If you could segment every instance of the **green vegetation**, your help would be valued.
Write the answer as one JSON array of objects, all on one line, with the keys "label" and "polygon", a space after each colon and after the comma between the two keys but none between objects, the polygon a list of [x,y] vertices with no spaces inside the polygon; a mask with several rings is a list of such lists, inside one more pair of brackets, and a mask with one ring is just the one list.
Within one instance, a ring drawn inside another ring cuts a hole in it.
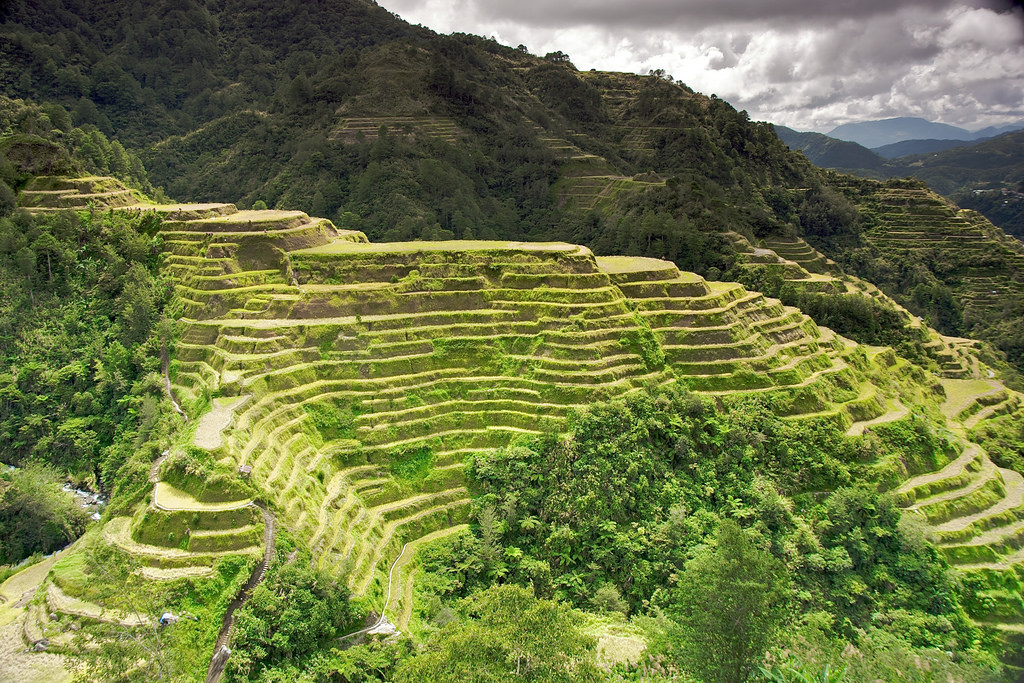
[{"label": "green vegetation", "polygon": [[53,468],[37,463],[33,463],[22,469],[11,470],[0,473],[0,564],[14,564],[36,553],[48,554],[60,549],[80,535],[86,526],[87,515],[75,502],[71,493],[62,490],[61,481]]},{"label": "green vegetation", "polygon": [[[239,613],[228,667],[236,679],[288,680],[301,669],[324,679],[372,662],[380,680],[402,680],[476,667],[485,681],[517,671],[539,679],[603,677],[601,666],[634,677],[652,662],[670,675],[750,677],[797,651],[785,636],[813,613],[824,639],[784,666],[855,666],[836,654],[892,637],[892,647],[912,658],[939,647],[954,653],[954,666],[981,676],[993,670],[990,640],[974,625],[999,579],[972,572],[967,562],[1014,552],[1008,541],[968,553],[952,525],[993,526],[1024,486],[974,451],[977,466],[943,420],[934,379],[889,351],[850,346],[797,311],[731,283],[709,282],[652,258],[599,259],[570,245],[538,250],[507,243],[447,243],[442,249],[360,248],[363,237],[294,212],[234,213],[233,207],[204,207],[196,214],[165,220],[161,231],[179,302],[186,309],[171,365],[173,388],[189,411],[211,410],[209,424],[176,436],[159,468],[151,506],[138,494],[115,501],[121,512],[94,536],[157,590],[183,582],[222,588],[218,566],[251,567],[261,529],[248,499],[261,494],[295,535]],[[113,584],[89,581],[79,552],[58,564],[51,600],[58,615],[106,614]],[[331,639],[355,629],[355,614],[386,603],[385,615],[425,646],[336,650]],[[945,417],[983,424],[1010,395],[997,381],[964,380],[946,390]],[[749,610],[745,631],[715,630],[695,623],[708,588],[737,610]],[[609,650],[610,627],[590,628],[569,606],[628,621],[633,646]],[[561,624],[564,641],[526,641],[508,625],[542,617]],[[243,267],[240,261],[276,243],[292,283],[277,269]],[[900,504],[910,505],[944,537],[940,552],[904,519]],[[775,248],[813,269],[819,257],[799,243],[777,243]],[[961,590],[941,557],[957,563],[977,591]],[[185,644],[161,644],[169,672]],[[916,408],[881,420],[896,397]],[[884,661],[865,674],[884,679],[893,671]],[[357,248],[310,249],[340,238]],[[250,485],[239,478],[238,464],[251,465]],[[126,662],[136,649],[100,658]],[[745,587],[737,597],[715,580]]]},{"label": "green vegetation", "polygon": [[429,641],[425,651],[398,668],[394,680],[404,682],[429,680],[455,683],[461,681],[493,682],[509,680],[583,682],[600,680],[599,672],[592,662],[594,641],[580,631],[578,615],[555,601],[535,598],[529,590],[515,586],[495,586],[468,598],[459,605],[459,616],[454,618]]},{"label": "green vegetation", "polygon": [[[246,680],[1008,680],[996,658],[1018,663],[1024,610],[1020,404],[1007,363],[1020,365],[1020,250],[977,214],[958,210],[912,181],[863,181],[821,172],[780,143],[771,127],[666,77],[577,71],[565,53],[538,56],[467,35],[439,36],[357,0],[320,4],[183,3],[172,12],[49,0],[11,5],[0,32],[0,425],[0,450],[18,469],[0,479],[3,561],[50,550],[85,529],[54,483],[67,477],[111,494],[106,517],[60,557],[28,606],[3,605],[1,618],[18,617],[26,639],[85,661],[85,679],[203,679],[229,605],[237,605],[226,676]],[[148,183],[151,179],[173,194],[221,204],[175,204]],[[159,630],[152,619],[166,610],[183,618]],[[387,639],[354,631],[379,619]],[[999,348],[941,335],[977,335]]]},{"label": "green vegetation", "polygon": [[718,526],[714,551],[706,549],[688,561],[675,597],[674,615],[679,627],[678,636],[684,667],[703,681],[723,683],[748,680],[758,659],[775,639],[776,632],[787,612],[788,585],[784,565],[769,554],[753,546],[738,524],[727,519]]},{"label": "green vegetation", "polygon": [[0,331],[0,447],[8,464],[20,465],[35,461],[49,462],[76,480],[109,490],[136,486],[170,425],[163,417],[167,410],[158,373],[161,339],[167,340],[170,328],[157,325],[171,293],[166,281],[156,275],[161,241],[155,234],[157,223],[152,217],[64,212],[33,217],[21,212],[0,220],[0,280],[3,320]]},{"label": "green vegetation", "polygon": [[228,465],[215,462],[208,452],[194,446],[175,451],[163,462],[160,472],[161,480],[190,495],[199,501],[213,503],[251,498],[253,491],[238,480],[236,471]]},{"label": "green vegetation", "polygon": [[276,561],[264,581],[255,589],[251,598],[238,613],[232,644],[235,653],[230,660],[228,680],[287,680],[302,671],[331,640],[351,629],[355,619],[348,602],[348,593],[328,576],[311,568],[310,556],[300,553],[289,556],[286,548],[278,547]]},{"label": "green vegetation", "polygon": [[[95,604],[103,604],[103,615],[120,614],[141,619],[143,626],[132,628],[100,619],[77,619],[65,613],[60,628],[74,621],[86,627],[74,637],[61,643],[61,649],[80,657],[85,669],[80,672],[83,679],[90,681],[129,681],[144,677],[150,680],[199,680],[205,676],[208,660],[194,654],[212,649],[223,610],[248,576],[250,565],[241,558],[226,558],[219,562],[211,578],[183,578],[168,582],[148,580],[132,557],[104,544],[93,543],[75,555],[64,558],[53,568],[52,581],[66,592],[72,592]],[[165,611],[182,617],[172,626],[160,629],[154,620]]]}]

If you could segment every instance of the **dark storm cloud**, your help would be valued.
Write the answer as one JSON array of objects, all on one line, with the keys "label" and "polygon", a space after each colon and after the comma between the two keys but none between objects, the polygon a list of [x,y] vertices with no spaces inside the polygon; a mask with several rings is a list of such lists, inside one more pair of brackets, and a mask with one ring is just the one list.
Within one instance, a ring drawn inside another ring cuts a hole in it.
[{"label": "dark storm cloud", "polygon": [[[547,0],[488,0],[477,3],[483,16],[543,27],[563,26],[583,23],[627,28],[654,28],[674,25],[703,26],[737,22],[750,23],[783,20],[811,21],[815,20],[860,19],[893,12],[893,0],[822,0],[817,2],[805,0],[718,0],[712,2],[701,0],[634,0],[628,3],[617,0],[562,0],[558,2]],[[950,4],[949,0],[913,0],[899,5],[920,7],[927,10],[941,10]]]}]

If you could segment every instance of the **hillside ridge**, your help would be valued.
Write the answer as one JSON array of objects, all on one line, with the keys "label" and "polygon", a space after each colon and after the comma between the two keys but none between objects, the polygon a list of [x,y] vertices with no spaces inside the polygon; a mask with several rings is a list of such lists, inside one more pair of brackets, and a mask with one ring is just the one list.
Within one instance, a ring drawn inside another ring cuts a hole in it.
[{"label": "hillside ridge", "polygon": [[[951,378],[931,383],[889,348],[861,346],[821,327],[797,310],[732,283],[707,281],[664,260],[638,257],[597,257],[587,248],[569,244],[486,241],[371,243],[363,234],[296,211],[239,211],[231,204],[123,204],[110,179],[93,178],[61,183],[49,201],[84,210],[110,200],[104,210],[159,213],[166,265],[183,304],[180,340],[173,348],[170,371],[175,390],[198,425],[190,446],[213,456],[223,484],[196,487],[175,468],[189,452],[174,448],[158,470],[151,504],[105,523],[101,538],[146,562],[151,581],[205,576],[215,559],[238,552],[258,561],[259,520],[231,476],[240,467],[275,508],[281,524],[309,544],[324,569],[344,577],[355,594],[378,602],[390,598],[388,568],[430,541],[465,527],[471,501],[462,461],[466,454],[500,448],[523,436],[558,430],[565,415],[595,400],[674,383],[722,401],[762,394],[785,419],[835,421],[853,438],[865,438],[874,428],[915,419],[912,406],[936,405],[950,423],[950,456],[933,471],[913,472],[893,459],[870,464],[867,471],[900,496],[908,511],[933,528],[943,553],[970,580],[1003,586],[1019,562],[1015,541],[1024,483],[1017,472],[996,466],[968,432],[987,420],[1020,411],[1020,395],[999,383],[969,348],[922,330],[949,358],[938,370]],[[733,235],[752,267],[777,267],[795,286],[845,288],[885,297],[835,273],[835,265],[798,239],[772,241],[758,248]],[[977,623],[1013,637],[1024,619],[1020,592],[991,589],[973,613]],[[195,515],[188,549],[162,547],[160,539],[181,514]],[[401,572],[395,617],[407,628],[412,577]]]}]

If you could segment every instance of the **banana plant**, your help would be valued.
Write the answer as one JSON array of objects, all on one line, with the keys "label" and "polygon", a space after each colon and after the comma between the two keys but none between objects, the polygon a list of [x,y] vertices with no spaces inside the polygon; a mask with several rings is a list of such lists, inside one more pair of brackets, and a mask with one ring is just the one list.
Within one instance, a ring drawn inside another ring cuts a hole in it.
[{"label": "banana plant", "polygon": [[769,669],[762,667],[758,670],[762,680],[768,683],[842,683],[845,672],[845,667],[832,668],[830,664],[825,664],[823,668],[817,671],[813,669],[810,665],[794,663],[788,663],[780,667],[776,666]]}]

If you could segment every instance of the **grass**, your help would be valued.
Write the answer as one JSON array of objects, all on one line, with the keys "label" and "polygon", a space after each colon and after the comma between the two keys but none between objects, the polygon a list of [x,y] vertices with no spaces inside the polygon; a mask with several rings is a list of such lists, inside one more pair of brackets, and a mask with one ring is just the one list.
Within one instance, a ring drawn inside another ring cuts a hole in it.
[{"label": "grass", "polygon": [[402,482],[415,483],[421,482],[429,475],[434,460],[433,449],[428,445],[420,445],[409,448],[397,449],[391,453],[387,459],[390,463],[390,473]]},{"label": "grass", "polygon": [[[660,272],[677,270],[675,264],[669,261],[654,258],[629,256],[602,256],[596,258],[597,266],[605,273],[613,274],[630,273],[648,271]],[[693,274],[686,273],[696,281],[700,278]]]},{"label": "grass", "polygon": [[982,379],[943,379],[942,384],[946,393],[946,400],[941,407],[942,412],[948,419],[953,420],[975,400],[980,396],[1001,390],[1003,386],[998,382]]},{"label": "grass", "polygon": [[123,613],[114,611],[106,610],[98,605],[67,595],[55,584],[51,584],[47,587],[46,598],[47,606],[55,612],[92,620],[118,624],[123,626],[132,627],[145,625],[150,620],[144,615]]},{"label": "grass", "polygon": [[1005,499],[1006,490],[1002,482],[997,479],[989,479],[980,487],[960,497],[940,501],[933,503],[926,502],[917,509],[922,513],[930,524],[937,525],[984,511],[992,507],[1000,501]]},{"label": "grass", "polygon": [[169,568],[204,565],[208,566],[220,558],[233,555],[246,555],[257,556],[262,554],[262,548],[256,545],[246,548],[198,553],[180,549],[142,544],[132,540],[130,529],[131,520],[127,516],[110,519],[102,528],[102,537],[105,542],[118,547],[139,560],[142,564],[162,568]]},{"label": "grass", "polygon": [[635,664],[641,659],[647,647],[647,642],[642,630],[619,613],[609,613],[599,614],[587,612],[584,616],[583,632],[597,639],[597,663],[606,670],[620,664]]},{"label": "grass", "polygon": [[159,482],[155,485],[153,498],[155,504],[164,510],[173,511],[193,510],[210,512],[231,510],[251,505],[252,499],[248,499],[220,502],[201,502],[191,495],[165,482]]},{"label": "grass", "polygon": [[214,450],[220,447],[222,440],[221,436],[224,429],[230,424],[236,408],[246,401],[246,397],[214,398],[211,410],[202,417],[196,430],[193,441],[195,446],[209,450]]},{"label": "grass", "polygon": [[5,606],[17,602],[26,592],[35,590],[48,574],[50,570],[61,557],[61,553],[57,553],[26,567],[11,576],[0,585],[0,594],[3,598]]},{"label": "grass", "polygon": [[403,254],[425,252],[517,251],[536,252],[576,252],[581,248],[567,243],[555,242],[525,242],[470,240],[452,241],[428,241],[373,243],[358,243],[342,240],[336,240],[327,245],[297,250],[291,253],[300,255],[311,254],[383,254],[388,253]]}]

